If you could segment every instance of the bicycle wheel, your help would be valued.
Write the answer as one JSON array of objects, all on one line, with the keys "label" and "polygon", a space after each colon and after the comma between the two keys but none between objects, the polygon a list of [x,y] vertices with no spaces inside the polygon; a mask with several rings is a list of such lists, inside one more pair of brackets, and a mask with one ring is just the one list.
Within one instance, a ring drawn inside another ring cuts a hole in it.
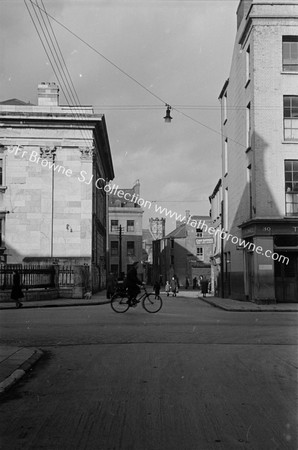
[{"label": "bicycle wheel", "polygon": [[162,307],[162,300],[160,296],[159,295],[156,299],[154,293],[149,293],[151,294],[147,294],[143,301],[143,306],[145,310],[149,313],[155,313],[159,311]]},{"label": "bicycle wheel", "polygon": [[129,306],[127,302],[128,300],[129,299],[125,296],[123,296],[116,294],[115,293],[112,297],[111,302],[111,306],[114,311],[118,313],[124,313],[128,310]]}]

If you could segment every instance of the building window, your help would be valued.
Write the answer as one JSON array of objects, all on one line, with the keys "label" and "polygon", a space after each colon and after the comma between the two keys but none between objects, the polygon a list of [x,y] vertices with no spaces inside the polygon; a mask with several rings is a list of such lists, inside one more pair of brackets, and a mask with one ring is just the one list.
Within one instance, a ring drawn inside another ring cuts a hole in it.
[{"label": "building window", "polygon": [[249,102],[246,109],[246,129],[247,133],[246,138],[246,146],[247,148],[251,148],[251,105]]},{"label": "building window", "polygon": [[226,137],[224,144],[224,174],[227,175],[228,171],[228,140]]},{"label": "building window", "polygon": [[0,247],[3,247],[4,246],[3,237],[3,231],[4,219],[0,218]]},{"label": "building window", "polygon": [[284,112],[284,140],[298,140],[298,96],[283,96]]},{"label": "building window", "polygon": [[298,160],[285,160],[285,192],[286,214],[287,216],[298,215]]},{"label": "building window", "polygon": [[282,41],[282,57],[283,71],[298,72],[298,36],[283,36]]},{"label": "building window", "polygon": [[119,251],[118,246],[118,241],[111,241],[111,256],[118,256]]},{"label": "building window", "polygon": [[127,256],[134,256],[135,254],[135,242],[133,241],[127,241]]},{"label": "building window", "polygon": [[114,275],[118,275],[118,265],[116,264],[111,264],[111,271]]},{"label": "building window", "polygon": [[114,231],[118,232],[118,220],[111,220],[111,231],[114,232],[112,231],[116,232]]},{"label": "building window", "polygon": [[202,261],[204,258],[204,251],[202,247],[197,247],[197,258]]},{"label": "building window", "polygon": [[127,232],[134,232],[134,220],[127,220]]},{"label": "building window", "polygon": [[200,228],[196,228],[196,236],[200,238],[203,236],[203,230]]},{"label": "building window", "polygon": [[173,250],[174,246],[174,239],[171,239],[171,247]]},{"label": "building window", "polygon": [[251,78],[251,65],[250,50],[250,46],[248,46],[246,53],[246,85],[247,85]]},{"label": "building window", "polygon": [[0,186],[3,186],[4,184],[4,161],[1,157],[0,159]]}]

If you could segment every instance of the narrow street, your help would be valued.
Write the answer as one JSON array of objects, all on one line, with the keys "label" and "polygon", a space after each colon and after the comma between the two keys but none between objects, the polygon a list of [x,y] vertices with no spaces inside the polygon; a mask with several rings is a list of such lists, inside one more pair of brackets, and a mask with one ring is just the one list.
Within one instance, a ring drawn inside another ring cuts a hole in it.
[{"label": "narrow street", "polygon": [[64,308],[9,310],[0,312],[1,341],[6,344],[41,348],[45,355],[24,379],[1,399],[1,449],[55,449],[178,450],[240,449],[265,450],[284,449],[297,450],[297,405],[295,395],[297,391],[297,315],[292,313],[242,313],[222,311],[195,298],[166,298],[162,310],[157,314],[150,315],[139,306],[123,314],[115,314],[108,305]]}]

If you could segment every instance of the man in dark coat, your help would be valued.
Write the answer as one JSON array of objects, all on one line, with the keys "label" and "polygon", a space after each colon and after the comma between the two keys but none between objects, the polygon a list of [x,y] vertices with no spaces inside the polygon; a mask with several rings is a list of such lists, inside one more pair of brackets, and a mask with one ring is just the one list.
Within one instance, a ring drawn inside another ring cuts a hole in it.
[{"label": "man in dark coat", "polygon": [[19,299],[24,297],[24,295],[21,288],[20,276],[18,272],[19,271],[13,271],[13,285],[11,295],[11,299],[15,300],[16,304],[16,307],[19,308],[23,306]]},{"label": "man in dark coat", "polygon": [[208,281],[204,275],[201,280],[201,288],[203,296],[204,297],[206,297],[206,295],[208,291],[208,283],[209,285]]},{"label": "man in dark coat", "polygon": [[110,272],[107,278],[107,298],[110,299],[114,293],[116,288],[116,282],[114,274],[111,272]]},{"label": "man in dark coat", "polygon": [[142,281],[138,279],[137,272],[138,262],[135,262],[132,266],[130,270],[128,271],[126,279],[126,286],[128,290],[129,300],[132,304],[134,304],[137,296],[139,294],[140,290],[139,286],[142,286]]}]

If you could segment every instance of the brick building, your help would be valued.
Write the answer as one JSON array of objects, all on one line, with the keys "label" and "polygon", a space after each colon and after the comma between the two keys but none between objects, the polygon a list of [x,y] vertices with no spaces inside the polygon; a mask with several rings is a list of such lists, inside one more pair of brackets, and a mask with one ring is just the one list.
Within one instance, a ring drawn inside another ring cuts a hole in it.
[{"label": "brick building", "polygon": [[251,245],[244,250],[230,240],[224,240],[222,268],[224,281],[223,292],[225,296],[259,302],[298,302],[298,3],[291,0],[273,1],[241,0],[237,12],[237,31],[229,78],[225,83],[219,97],[222,109],[222,159],[223,163],[222,180],[223,213],[222,227],[236,238],[244,239]]},{"label": "brick building", "polygon": [[98,189],[97,180],[114,179],[114,174],[104,115],[94,114],[92,107],[79,107],[59,106],[59,87],[54,83],[41,83],[38,87],[38,104],[34,105],[15,99],[0,102],[0,168],[0,202],[1,254],[2,262],[10,264],[46,264],[51,263],[88,265],[90,269],[91,285],[95,291],[105,286],[106,276],[106,195],[103,189]]}]

